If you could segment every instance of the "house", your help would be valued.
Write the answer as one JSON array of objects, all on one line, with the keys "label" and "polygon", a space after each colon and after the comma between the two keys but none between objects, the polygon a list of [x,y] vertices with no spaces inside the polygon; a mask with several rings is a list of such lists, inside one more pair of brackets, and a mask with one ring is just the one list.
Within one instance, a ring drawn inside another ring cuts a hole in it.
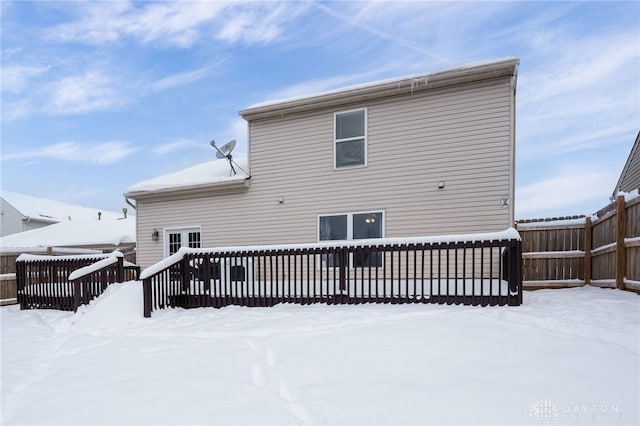
[{"label": "house", "polygon": [[135,184],[124,195],[136,201],[138,265],[146,267],[175,252],[180,246],[209,247],[267,244],[304,243],[331,240],[492,232],[509,228],[514,221],[515,100],[518,59],[510,58],[463,66],[444,71],[392,79],[304,97],[255,105],[239,112],[248,124],[248,157],[245,170],[230,178],[227,160],[212,161],[177,173]]},{"label": "house", "polygon": [[71,204],[3,190],[0,193],[0,207],[1,211],[0,236],[4,236],[47,226],[57,223],[67,221],[97,219],[99,211],[102,218],[118,219],[123,213],[112,212]]},{"label": "house", "polygon": [[640,188],[640,133],[639,131],[631,150],[612,195],[614,197],[620,192],[630,192]]},{"label": "house", "polygon": [[124,252],[132,251],[135,247],[136,240],[135,217],[123,217],[122,215],[118,218],[109,217],[98,220],[98,217],[89,219],[68,220],[40,228],[34,229],[5,236],[0,239],[0,253],[12,252],[17,253],[38,253],[54,247],[58,250],[62,249],[79,250],[96,250],[109,252],[117,249]]}]

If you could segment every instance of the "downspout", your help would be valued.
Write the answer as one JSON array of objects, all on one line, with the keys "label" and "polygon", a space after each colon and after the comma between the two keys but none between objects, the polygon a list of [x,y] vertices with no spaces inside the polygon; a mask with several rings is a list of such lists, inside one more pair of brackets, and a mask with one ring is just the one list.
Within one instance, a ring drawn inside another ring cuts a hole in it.
[{"label": "downspout", "polygon": [[514,72],[510,82],[510,107],[511,111],[510,136],[510,169],[509,208],[509,227],[515,227],[515,182],[516,150],[516,97],[517,75],[519,63],[514,65]]},{"label": "downspout", "polygon": [[126,195],[124,195],[125,201],[128,205],[129,205],[135,210],[137,210],[137,205],[134,205],[129,199]]}]

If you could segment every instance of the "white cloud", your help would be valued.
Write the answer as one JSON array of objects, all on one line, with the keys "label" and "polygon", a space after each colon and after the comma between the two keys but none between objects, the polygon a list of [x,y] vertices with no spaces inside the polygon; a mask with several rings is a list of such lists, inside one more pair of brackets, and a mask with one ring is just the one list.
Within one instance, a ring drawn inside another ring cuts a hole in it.
[{"label": "white cloud", "polygon": [[98,45],[116,42],[126,37],[135,39],[144,44],[157,43],[187,48],[213,37],[229,42],[262,43],[274,40],[282,34],[282,25],[298,14],[294,11],[301,9],[301,4],[286,2],[196,1],[198,2],[168,1],[156,3],[100,2],[101,3],[83,2],[76,5],[79,19],[58,25],[48,30],[47,35],[61,41],[77,41]]},{"label": "white cloud", "polygon": [[229,4],[225,2],[217,1],[213,2],[168,2],[148,4],[141,10],[134,11],[119,23],[121,32],[127,35],[135,37],[146,43],[157,41],[181,47],[188,47],[196,43],[209,23],[216,18]]},{"label": "white cloud", "polygon": [[50,99],[46,107],[45,112],[53,114],[66,114],[85,113],[93,111],[112,109],[120,106],[124,103],[124,99],[117,89],[114,77],[108,75],[100,71],[89,71],[84,74],[66,77],[54,83],[50,90]]},{"label": "white cloud", "polygon": [[261,44],[270,42],[279,38],[283,33],[284,24],[294,19],[307,9],[308,5],[304,3],[286,2],[250,2],[229,9],[221,21],[220,27],[216,33],[216,38],[232,43],[241,42],[248,44]]},{"label": "white cloud", "polygon": [[235,153],[243,152],[247,152],[247,142],[248,134],[247,123],[243,118],[238,117],[233,120],[230,124],[228,128],[218,136],[216,143],[220,146],[225,143],[233,139],[237,140],[237,145],[235,149]]},{"label": "white cloud", "polygon": [[599,170],[597,165],[590,165],[584,164],[580,170],[566,169],[554,175],[533,183],[516,188],[516,217],[525,219],[534,213],[538,215],[552,215],[589,214],[594,213],[596,206],[593,211],[578,211],[570,212],[567,208],[582,204],[605,205],[615,183],[616,175]]},{"label": "white cloud", "polygon": [[158,146],[153,149],[154,154],[159,155],[164,155],[191,148],[209,149],[209,144],[201,140],[200,142],[187,139],[180,139]]},{"label": "white cloud", "polygon": [[28,101],[24,100],[12,101],[4,101],[2,105],[2,121],[10,121],[22,118],[28,116],[32,112],[32,108]]},{"label": "white cloud", "polygon": [[620,82],[620,75],[624,76],[635,63],[636,67],[640,56],[640,50],[637,39],[637,31],[628,33],[616,34],[608,37],[568,39],[560,33],[557,38],[564,41],[555,40],[547,50],[549,54],[547,59],[539,63],[536,67],[535,73],[525,74],[522,79],[523,105],[533,102],[538,102],[545,99],[559,97],[571,92],[586,90],[595,90],[599,92],[608,87],[614,88]]},{"label": "white cloud", "polygon": [[29,79],[38,75],[45,73],[50,69],[46,66],[28,65],[25,66],[19,65],[14,66],[3,66],[1,72],[1,88],[2,92],[19,93],[23,91],[27,85]]},{"label": "white cloud", "polygon": [[167,76],[157,80],[151,84],[151,90],[155,92],[190,84],[206,77],[213,71],[214,67],[210,65],[190,71],[187,71]]},{"label": "white cloud", "polygon": [[[573,131],[565,136],[558,135],[552,140],[535,143],[528,143],[523,146],[520,152],[520,157],[526,161],[539,161],[545,158],[563,156],[571,152],[584,154],[586,150],[603,148],[603,146],[612,146],[615,142],[626,141],[626,137],[637,132],[637,122],[623,120],[619,123],[615,122],[611,125],[604,125],[593,128],[585,126],[585,130]],[[557,117],[550,117],[550,120],[557,119]]]},{"label": "white cloud", "polygon": [[117,141],[82,145],[74,142],[63,142],[51,145],[44,146],[40,148],[24,152],[3,154],[2,160],[35,159],[52,159],[70,161],[77,161],[88,162],[102,165],[115,163],[127,157],[137,150],[129,143]]}]

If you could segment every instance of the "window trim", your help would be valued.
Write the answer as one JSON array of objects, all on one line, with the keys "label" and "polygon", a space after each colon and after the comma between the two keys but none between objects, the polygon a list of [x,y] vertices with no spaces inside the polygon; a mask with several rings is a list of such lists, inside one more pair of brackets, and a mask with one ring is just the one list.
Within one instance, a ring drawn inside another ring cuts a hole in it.
[{"label": "window trim", "polygon": [[[338,111],[334,112],[333,127],[333,165],[334,171],[341,170],[346,170],[367,167],[368,163],[368,108],[363,107],[349,110]],[[363,137],[355,137],[340,139],[337,138],[337,116],[341,114],[352,113],[350,112],[364,111],[364,133]],[[338,142],[346,142],[359,140],[364,139],[364,164],[338,167],[337,166],[336,148]]]},{"label": "window trim", "polygon": [[202,225],[193,225],[189,226],[183,226],[175,227],[163,228],[163,252],[165,258],[169,256],[169,233],[177,233],[178,231],[182,234],[187,234],[186,244],[182,244],[183,240],[181,236],[181,247],[188,246],[188,232],[200,232],[200,243],[202,247]]},{"label": "window trim", "polygon": [[[358,241],[363,239],[353,239],[353,216],[359,214],[371,214],[380,213],[382,217],[381,222],[381,235],[380,239],[385,238],[386,220],[386,211],[383,209],[370,209],[372,210],[345,212],[341,213],[318,214],[316,222],[317,230],[317,242],[329,242],[333,241],[337,242],[354,241]],[[320,240],[320,218],[330,216],[344,216],[347,215],[347,239],[343,240]],[[354,265],[353,255],[350,255],[348,261],[349,270],[353,270],[356,268]],[[320,258],[317,264],[321,267],[323,267],[323,262]]]},{"label": "window trim", "polygon": [[[317,242],[340,241],[340,242],[349,241],[359,241],[353,239],[353,216],[359,214],[364,214],[381,213],[382,217],[381,224],[381,238],[385,238],[386,216],[386,211],[383,209],[370,209],[372,210],[354,211],[337,213],[319,214],[317,216],[316,223],[317,231],[316,236]],[[343,240],[320,240],[320,218],[330,216],[344,216],[347,215],[347,239]]]}]

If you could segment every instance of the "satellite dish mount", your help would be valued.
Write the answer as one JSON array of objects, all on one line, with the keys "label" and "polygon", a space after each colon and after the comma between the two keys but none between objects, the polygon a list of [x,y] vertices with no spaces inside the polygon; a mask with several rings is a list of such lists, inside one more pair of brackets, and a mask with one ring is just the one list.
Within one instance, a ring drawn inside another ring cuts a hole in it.
[{"label": "satellite dish mount", "polygon": [[248,175],[233,159],[231,153],[235,147],[237,141],[234,139],[220,147],[216,145],[214,140],[210,141],[211,146],[216,150],[216,158],[221,159],[226,158],[229,162],[230,167],[231,169],[230,176],[238,174],[233,164]]}]

